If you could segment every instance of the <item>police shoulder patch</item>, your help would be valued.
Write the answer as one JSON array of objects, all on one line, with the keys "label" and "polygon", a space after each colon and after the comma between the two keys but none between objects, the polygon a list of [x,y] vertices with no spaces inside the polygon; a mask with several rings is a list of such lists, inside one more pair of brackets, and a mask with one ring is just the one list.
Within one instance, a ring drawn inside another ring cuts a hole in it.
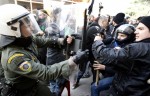
[{"label": "police shoulder patch", "polygon": [[15,54],[11,56],[8,60],[8,64],[10,64],[13,59],[16,58],[24,56],[24,54]]},{"label": "police shoulder patch", "polygon": [[19,65],[19,69],[26,72],[30,72],[32,70],[31,65],[32,64],[27,61],[26,61],[24,62]]}]

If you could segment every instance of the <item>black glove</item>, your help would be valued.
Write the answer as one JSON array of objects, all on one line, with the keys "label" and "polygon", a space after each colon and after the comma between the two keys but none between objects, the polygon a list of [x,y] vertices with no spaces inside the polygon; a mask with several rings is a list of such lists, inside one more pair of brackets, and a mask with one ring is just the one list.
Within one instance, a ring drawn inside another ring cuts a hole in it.
[{"label": "black glove", "polygon": [[106,45],[111,43],[114,39],[115,38],[110,37],[106,39],[103,39],[103,43]]},{"label": "black glove", "polygon": [[81,51],[80,50],[75,54],[77,55],[73,56],[73,61],[77,64],[82,64],[88,60],[89,52],[89,50]]},{"label": "black glove", "polygon": [[53,44],[57,44],[58,42],[58,37],[54,36],[52,37],[51,38],[51,43]]},{"label": "black glove", "polygon": [[63,39],[63,44],[66,45],[67,45],[67,40],[68,36],[65,36],[64,41]]}]

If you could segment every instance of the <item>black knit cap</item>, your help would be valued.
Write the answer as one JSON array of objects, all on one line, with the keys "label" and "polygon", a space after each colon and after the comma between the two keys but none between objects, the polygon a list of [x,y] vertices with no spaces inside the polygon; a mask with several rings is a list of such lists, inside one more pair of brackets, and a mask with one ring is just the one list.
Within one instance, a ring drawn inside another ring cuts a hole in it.
[{"label": "black knit cap", "polygon": [[113,19],[114,22],[118,24],[123,22],[124,20],[125,14],[123,13],[118,13]]},{"label": "black knit cap", "polygon": [[144,24],[144,25],[148,27],[149,31],[150,29],[150,16],[144,16],[141,20],[140,22]]}]

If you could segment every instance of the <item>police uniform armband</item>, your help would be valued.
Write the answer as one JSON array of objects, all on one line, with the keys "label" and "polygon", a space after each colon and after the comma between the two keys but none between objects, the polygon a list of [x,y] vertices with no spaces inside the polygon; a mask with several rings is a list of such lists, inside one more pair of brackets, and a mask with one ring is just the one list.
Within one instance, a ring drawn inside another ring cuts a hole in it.
[{"label": "police uniform armband", "polygon": [[21,71],[28,72],[30,72],[32,70],[31,63],[27,61],[25,61],[21,63],[18,67]]},{"label": "police uniform armband", "polygon": [[23,59],[24,54],[18,53],[16,54],[12,54],[14,55],[10,56],[7,63],[9,64],[13,63],[17,64],[19,62],[24,62],[22,61]]},{"label": "police uniform armband", "polygon": [[27,60],[26,58],[25,60],[25,55],[23,54],[18,53],[13,55],[8,59],[8,62],[7,62],[10,66],[12,70],[17,70],[15,69],[22,71],[30,72],[32,68],[31,69],[31,65]]}]

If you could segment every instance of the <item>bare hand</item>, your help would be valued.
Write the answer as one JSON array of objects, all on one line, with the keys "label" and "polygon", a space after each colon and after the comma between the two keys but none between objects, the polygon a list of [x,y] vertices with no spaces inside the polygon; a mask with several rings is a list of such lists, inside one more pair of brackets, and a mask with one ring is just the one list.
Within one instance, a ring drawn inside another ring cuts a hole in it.
[{"label": "bare hand", "polygon": [[94,70],[105,70],[105,65],[99,64],[93,64]]},{"label": "bare hand", "polygon": [[71,44],[73,39],[73,37],[72,36],[68,36],[67,41],[68,44]]},{"label": "bare hand", "polygon": [[36,35],[40,36],[44,35],[44,32],[42,31],[38,31],[40,32],[36,33]]},{"label": "bare hand", "polygon": [[94,41],[99,40],[103,40],[103,39],[99,34],[97,37],[96,35]]}]

